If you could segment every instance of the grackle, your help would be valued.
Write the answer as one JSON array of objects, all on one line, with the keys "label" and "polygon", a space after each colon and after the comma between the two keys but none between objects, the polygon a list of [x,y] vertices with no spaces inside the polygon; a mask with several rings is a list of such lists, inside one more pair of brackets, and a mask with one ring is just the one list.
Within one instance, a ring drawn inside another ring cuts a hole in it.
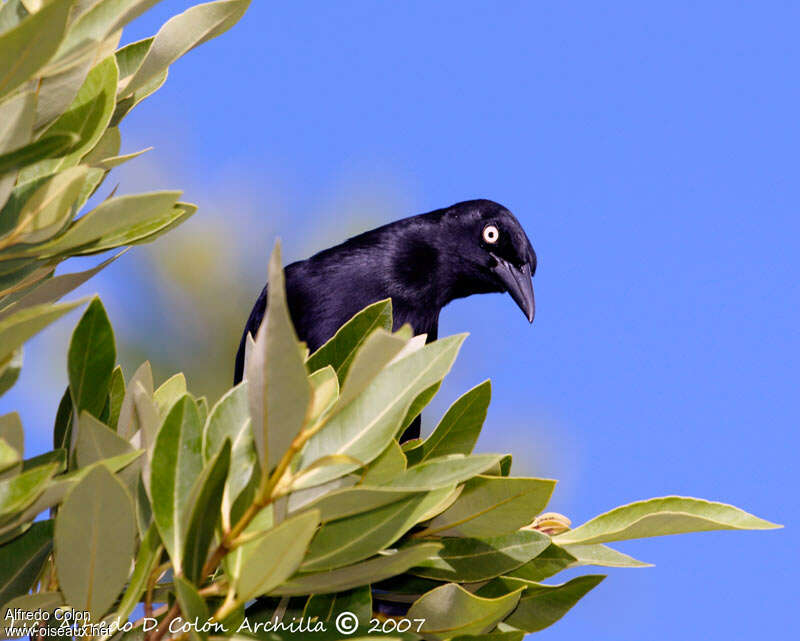
[{"label": "grackle", "polygon": [[[299,338],[314,352],[358,311],[379,300],[392,298],[395,330],[408,322],[416,334],[426,334],[429,342],[437,338],[439,312],[452,300],[475,294],[507,291],[532,323],[535,309],[532,277],[536,268],[536,256],[528,238],[518,221],[509,210],[495,202],[481,199],[462,202],[443,209],[403,219],[361,234],[285,268],[286,291],[290,313]],[[255,335],[265,315],[267,291],[266,285],[254,305],[244,330],[236,358],[234,383],[242,380],[247,333]],[[401,441],[419,437],[420,424],[418,416],[403,435]]]}]

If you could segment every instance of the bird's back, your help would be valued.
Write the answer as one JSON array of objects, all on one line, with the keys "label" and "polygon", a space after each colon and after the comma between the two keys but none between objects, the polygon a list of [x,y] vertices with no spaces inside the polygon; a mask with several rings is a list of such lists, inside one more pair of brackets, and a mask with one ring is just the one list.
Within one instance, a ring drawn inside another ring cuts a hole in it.
[{"label": "bird's back", "polygon": [[[338,245],[321,251],[307,259],[290,264],[285,270],[288,306],[298,336],[314,352],[354,315],[367,306],[382,299],[391,298],[395,329],[408,322],[416,334],[427,334],[429,342],[437,337],[439,311],[452,300],[472,294],[506,290],[506,285],[498,281],[491,270],[498,261],[480,243],[480,229],[486,224],[505,226],[507,250],[515,237],[519,246],[504,261],[504,265],[516,265],[536,259],[526,235],[510,212],[499,204],[486,200],[459,202],[450,207],[402,219],[355,236]],[[246,325],[236,360],[235,383],[242,379],[246,334],[255,335],[263,319],[267,301],[266,286],[257,300]]]},{"label": "bird's back", "polygon": [[[386,274],[389,267],[378,229],[370,234],[363,234],[337,246],[325,250],[305,260],[295,262],[285,268],[287,301],[294,326],[300,340],[304,341],[312,353],[336,333],[338,329],[363,308],[377,301],[390,297]],[[237,354],[234,381],[238,382],[243,378],[244,356],[247,333],[255,335],[264,318],[269,288],[265,286],[258,298],[247,321]],[[402,314],[397,317],[396,325],[402,324]]]}]

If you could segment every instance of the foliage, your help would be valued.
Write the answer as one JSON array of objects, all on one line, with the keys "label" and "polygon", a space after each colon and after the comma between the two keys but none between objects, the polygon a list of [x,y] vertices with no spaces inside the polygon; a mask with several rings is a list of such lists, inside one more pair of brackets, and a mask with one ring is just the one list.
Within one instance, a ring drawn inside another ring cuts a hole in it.
[{"label": "foliage", "polygon": [[[399,445],[396,439],[450,369],[464,336],[449,337],[427,344],[405,327],[392,333],[391,301],[380,301],[359,313],[316,353],[309,355],[294,333],[285,299],[279,250],[270,260],[268,317],[255,339],[249,341],[245,380],[211,406],[190,393],[181,374],[154,388],[147,362],[126,385],[115,363],[112,327],[98,298],[91,302],[74,331],[68,355],[69,384],[55,429],[57,450],[24,461],[16,415],[2,416],[3,437],[10,454],[0,489],[1,591],[7,609],[28,608],[48,597],[53,607],[65,603],[110,626],[88,636],[114,635],[113,624],[124,625],[140,602],[144,613],[130,635],[152,622],[150,640],[184,629],[193,639],[206,633],[170,626],[172,621],[214,620],[227,628],[214,628],[215,635],[290,638],[255,630],[256,622],[280,613],[331,624],[342,611],[357,612],[365,636],[376,625],[410,639],[482,638],[490,631],[511,639],[550,626],[605,577],[587,574],[556,585],[540,581],[576,566],[640,567],[647,565],[603,544],[627,539],[715,529],[768,529],[776,526],[731,506],[683,497],[657,498],[620,507],[571,530],[564,516],[544,512],[556,481],[512,476],[507,456],[472,453],[489,403],[489,382],[477,386],[456,401],[428,439]],[[35,516],[50,508],[55,519],[33,523]]]},{"label": "foliage", "polygon": [[76,303],[58,304],[57,300],[86,281],[116,257],[86,271],[52,277],[57,266],[69,257],[98,254],[124,246],[149,242],[188,219],[197,207],[179,200],[180,191],[165,191],[115,197],[113,191],[103,200],[93,199],[111,170],[148,150],[121,155],[120,123],[132,108],[163,85],[170,64],[187,51],[228,30],[244,13],[250,0],[222,0],[196,6],[169,20],[155,36],[118,48],[123,26],[155,4],[157,0],[6,0],[0,7],[0,393],[8,389],[17,378],[22,360],[22,343],[74,307]]},{"label": "foliage", "polygon": [[[274,617],[326,623],[329,633],[314,638],[338,638],[334,623],[346,611],[356,614],[361,638],[515,639],[553,624],[605,577],[589,574],[557,584],[541,582],[567,569],[583,566],[640,567],[647,565],[604,544],[628,539],[716,529],[769,529],[777,526],[731,506],[685,497],[658,498],[622,506],[571,530],[565,516],[544,512],[556,481],[512,476],[510,455],[472,453],[491,399],[488,381],[465,393],[447,412],[429,438],[399,445],[397,437],[432,398],[456,358],[464,336],[447,337],[427,344],[406,326],[393,333],[391,301],[381,301],[361,311],[313,355],[298,341],[287,308],[279,249],[269,263],[269,311],[260,331],[247,345],[246,380],[212,403],[190,392],[182,373],[156,387],[147,361],[126,381],[120,368],[112,325],[98,297],[89,302],[71,338],[66,365],[68,380],[53,427],[53,451],[25,459],[24,431],[17,413],[0,415],[0,616],[7,635],[21,613],[68,607],[91,618],[73,620],[72,636],[159,639],[165,636],[291,638],[294,632],[271,633],[255,626]],[[132,108],[164,83],[169,65],[184,52],[228,29],[246,11],[247,0],[225,0],[199,5],[170,20],[157,35],[116,50],[121,28],[156,0],[6,0],[0,11],[0,394],[11,386],[19,371],[23,342],[82,302],[56,303],[110,262],[81,273],[52,276],[57,265],[68,258],[149,241],[185,220],[195,210],[170,191],[108,198],[79,216],[110,170],[138,154],[120,155],[119,123]],[[174,627],[180,620],[200,622],[200,627]]]}]

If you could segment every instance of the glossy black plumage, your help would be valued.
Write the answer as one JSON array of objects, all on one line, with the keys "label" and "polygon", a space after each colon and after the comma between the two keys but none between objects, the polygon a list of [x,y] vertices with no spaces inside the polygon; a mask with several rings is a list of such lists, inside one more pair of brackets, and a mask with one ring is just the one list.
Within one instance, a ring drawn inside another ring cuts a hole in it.
[{"label": "glossy black plumage", "polygon": [[[472,200],[424,214],[403,219],[361,234],[285,268],[287,296],[290,312],[298,335],[313,352],[334,334],[340,326],[369,304],[387,298],[392,298],[395,330],[408,322],[416,334],[427,334],[429,342],[437,337],[439,312],[452,300],[474,294],[508,291],[532,323],[534,307],[531,279],[536,267],[536,256],[527,236],[517,220],[505,207],[488,200]],[[236,358],[234,382],[240,382],[243,372],[246,333],[255,335],[264,317],[267,295],[266,286],[256,301],[245,328]],[[418,420],[404,435],[404,439],[419,436]],[[490,233],[489,227],[494,227],[498,234]]]}]

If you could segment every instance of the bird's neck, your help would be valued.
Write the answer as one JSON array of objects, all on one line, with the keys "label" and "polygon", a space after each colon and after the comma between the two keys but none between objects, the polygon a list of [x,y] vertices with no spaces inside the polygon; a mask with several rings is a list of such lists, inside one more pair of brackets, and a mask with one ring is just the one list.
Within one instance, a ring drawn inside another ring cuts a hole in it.
[{"label": "bird's neck", "polygon": [[393,245],[389,253],[391,259],[387,274],[387,289],[391,298],[405,301],[408,306],[414,308],[435,309],[437,319],[440,310],[453,300],[475,294],[498,291],[494,284],[487,281],[476,266],[472,265],[463,256],[457,244],[450,244],[434,231],[429,233],[412,229]]}]

